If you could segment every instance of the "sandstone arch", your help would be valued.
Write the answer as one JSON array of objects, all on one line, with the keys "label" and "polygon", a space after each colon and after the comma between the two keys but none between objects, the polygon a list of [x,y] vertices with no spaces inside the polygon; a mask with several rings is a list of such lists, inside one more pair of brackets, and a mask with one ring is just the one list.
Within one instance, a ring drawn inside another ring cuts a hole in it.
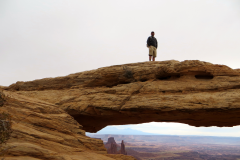
[{"label": "sandstone arch", "polygon": [[134,124],[154,121],[161,122],[178,122],[188,124],[194,126],[220,126],[218,127],[240,125],[240,72],[223,65],[217,65],[200,61],[185,61],[181,62],[172,60],[173,61],[152,62],[148,62],[120,65],[101,68],[94,70],[71,74],[65,77],[49,78],[27,82],[18,82],[7,87],[6,90],[14,91],[19,94],[40,99],[55,104],[67,112],[84,127],[82,128],[89,132],[96,132],[106,126],[109,125]]}]

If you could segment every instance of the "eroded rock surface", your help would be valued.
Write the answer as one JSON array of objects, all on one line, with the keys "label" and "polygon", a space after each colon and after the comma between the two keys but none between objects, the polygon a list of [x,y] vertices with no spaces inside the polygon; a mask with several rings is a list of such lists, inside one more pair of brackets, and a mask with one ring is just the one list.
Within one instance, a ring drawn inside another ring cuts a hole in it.
[{"label": "eroded rock surface", "polygon": [[37,99],[28,97],[7,91],[0,90],[0,113],[9,113],[12,117],[12,126],[13,132],[4,149],[8,149],[5,154],[5,160],[134,160],[134,158],[130,156],[108,156],[102,140],[92,138],[85,136],[85,131],[83,130],[81,125],[63,110],[54,104]]},{"label": "eroded rock surface", "polygon": [[217,65],[200,61],[186,61],[180,62],[172,60],[173,61],[151,62],[146,62],[106,67],[95,70],[87,71],[73,74],[63,77],[49,78],[27,82],[18,82],[8,87],[7,90],[11,90],[18,94],[40,99],[54,104],[63,109],[82,125],[84,130],[91,132],[96,132],[104,127],[108,125],[135,124],[154,121],[159,122],[178,122],[188,124],[194,126],[220,126],[218,127],[240,125],[240,72],[223,65]]}]

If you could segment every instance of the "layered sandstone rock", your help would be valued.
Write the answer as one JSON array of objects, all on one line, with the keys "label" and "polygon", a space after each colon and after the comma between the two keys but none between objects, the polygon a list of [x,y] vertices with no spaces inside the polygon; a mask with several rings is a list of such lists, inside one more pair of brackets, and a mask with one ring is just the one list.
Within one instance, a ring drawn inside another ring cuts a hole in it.
[{"label": "layered sandstone rock", "polygon": [[[109,137],[107,143],[104,144],[105,148],[107,149],[107,153],[110,154],[116,154],[117,152],[117,147],[119,147],[119,145],[115,142],[114,137]],[[114,147],[116,146],[116,151]]]},{"label": "layered sandstone rock", "polygon": [[[107,153],[110,154],[120,154],[127,155],[127,153],[125,149],[125,145],[123,140],[122,139],[121,145],[119,145],[115,142],[114,137],[109,137],[107,143],[106,142],[105,146],[107,149]],[[120,150],[117,149],[119,146]]]},{"label": "layered sandstone rock", "polygon": [[27,82],[18,82],[10,86],[6,89],[14,92],[19,95],[23,95],[39,99],[53,104],[64,110],[83,126],[83,129],[89,132],[96,132],[104,127],[108,125],[135,124],[154,121],[159,122],[178,122],[188,124],[194,126],[229,126],[240,125],[240,72],[223,65],[215,65],[210,63],[199,61],[186,61],[180,62],[172,60],[173,61],[149,62],[137,63],[100,68],[96,70],[82,72],[69,75],[64,77],[48,78]]},{"label": "layered sandstone rock", "polygon": [[125,145],[123,140],[122,139],[121,145],[120,154],[127,155],[127,153],[125,149]]},{"label": "layered sandstone rock", "polygon": [[117,144],[111,143],[109,148],[107,149],[107,153],[110,154],[117,154]]},{"label": "layered sandstone rock", "polygon": [[117,144],[114,138],[115,137],[109,137],[107,142],[106,145],[109,144],[113,143],[116,144]]},{"label": "layered sandstone rock", "polygon": [[54,104],[44,101],[28,97],[7,91],[0,90],[0,113],[9,113],[12,117],[12,127],[13,131],[11,137],[3,149],[7,149],[5,155],[5,160],[134,160],[134,158],[129,156],[108,156],[103,144],[102,140],[87,137],[84,130],[82,130],[82,126],[68,114],[63,110]]}]

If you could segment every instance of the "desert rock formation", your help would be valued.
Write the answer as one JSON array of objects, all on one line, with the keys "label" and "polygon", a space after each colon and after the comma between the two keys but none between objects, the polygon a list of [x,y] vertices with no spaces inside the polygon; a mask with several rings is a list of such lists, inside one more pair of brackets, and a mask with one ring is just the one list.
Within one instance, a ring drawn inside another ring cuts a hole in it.
[{"label": "desert rock formation", "polygon": [[[122,139],[121,146],[120,146],[115,142],[114,137],[109,137],[107,143],[106,142],[105,146],[107,149],[107,153],[110,154],[120,154],[127,155],[127,153],[125,149],[125,145],[123,140]],[[118,152],[118,145],[120,149]]]},{"label": "desert rock formation", "polygon": [[28,97],[7,91],[0,90],[0,113],[4,112],[12,115],[12,130],[13,128],[12,137],[8,141],[4,148],[9,148],[5,154],[5,160],[104,160],[134,160],[134,158],[130,156],[118,155],[107,155],[106,149],[104,148],[103,141],[85,136],[85,132],[77,121],[63,110],[54,104],[34,98]]},{"label": "desert rock formation", "polygon": [[107,149],[107,153],[110,154],[117,154],[117,144],[111,143],[109,148]]},{"label": "desert rock formation", "polygon": [[123,140],[122,139],[121,146],[120,154],[127,155],[127,153],[125,149],[125,145]]},{"label": "desert rock formation", "polygon": [[115,142],[114,137],[109,137],[108,140],[109,141],[105,144],[111,144],[112,143],[116,144],[116,140]]},{"label": "desert rock formation", "polygon": [[94,70],[71,74],[65,77],[49,78],[26,82],[18,82],[7,87],[6,90],[12,91],[17,94],[39,99],[45,102],[48,102],[64,110],[83,126],[83,130],[90,132],[96,132],[108,125],[135,124],[154,121],[159,122],[178,122],[188,124],[194,126],[220,126],[218,127],[240,125],[240,72],[223,65],[218,65],[195,60],[193,61],[188,60],[182,62],[171,60],[172,61],[150,62],[136,63],[123,65],[119,65],[101,68]]},{"label": "desert rock formation", "polygon": [[[107,153],[110,154],[116,154],[117,152],[117,148],[118,146],[115,140],[114,141],[114,137],[109,137],[107,143],[104,144],[105,148],[107,149]],[[116,145],[116,151],[114,148]],[[109,148],[113,147],[112,148],[112,149]]]}]

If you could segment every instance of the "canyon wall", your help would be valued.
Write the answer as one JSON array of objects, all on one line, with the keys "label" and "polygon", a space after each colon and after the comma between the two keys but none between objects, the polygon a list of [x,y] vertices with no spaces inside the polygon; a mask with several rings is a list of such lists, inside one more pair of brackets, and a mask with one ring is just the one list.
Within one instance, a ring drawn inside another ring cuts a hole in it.
[{"label": "canyon wall", "polygon": [[77,121],[63,110],[57,106],[51,103],[37,99],[21,95],[0,89],[0,113],[7,113],[11,115],[12,123],[12,133],[10,138],[4,146],[3,144],[1,153],[5,154],[1,156],[1,160],[4,156],[6,160],[104,160],[134,160],[134,158],[130,156],[118,155],[114,156],[114,155],[108,156],[102,140],[92,138],[85,136],[85,132]]}]

